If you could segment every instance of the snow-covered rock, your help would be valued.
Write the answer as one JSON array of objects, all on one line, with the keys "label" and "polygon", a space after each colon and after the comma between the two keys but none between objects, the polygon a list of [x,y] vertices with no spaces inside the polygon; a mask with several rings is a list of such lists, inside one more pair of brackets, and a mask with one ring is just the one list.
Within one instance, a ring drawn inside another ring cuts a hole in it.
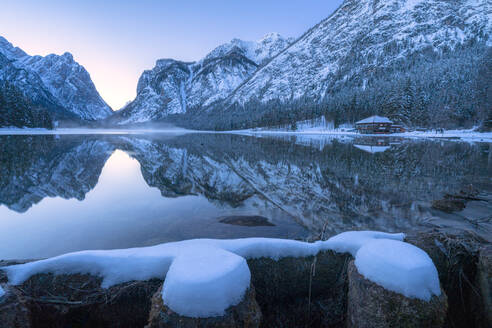
[{"label": "snow-covered rock", "polygon": [[70,53],[66,53],[60,56],[52,54],[44,57],[40,56],[29,56],[19,48],[15,47],[4,38],[0,36],[0,80],[5,80],[17,87],[29,99],[35,104],[42,106],[59,116],[92,121],[104,118],[112,114],[112,110],[99,95],[87,71],[75,61]]},{"label": "snow-covered rock", "polygon": [[[68,254],[44,260],[2,268],[6,271],[10,283],[16,285],[21,284],[32,276],[39,273],[70,274],[89,274],[102,277],[102,287],[106,288],[133,280],[139,281],[154,278],[165,279],[162,294],[163,302],[173,311],[188,317],[213,317],[223,315],[226,309],[239,303],[243,298],[250,285],[251,275],[245,259],[264,258],[279,259],[285,257],[305,257],[315,255],[322,251],[335,250],[342,248],[354,251],[358,249],[355,257],[356,261],[367,273],[367,279],[392,289],[406,279],[410,279],[411,289],[411,296],[426,300],[432,295],[440,295],[440,288],[436,270],[431,260],[421,254],[427,255],[421,250],[408,244],[402,243],[404,235],[362,231],[352,233],[341,238],[336,236],[329,240],[312,243],[291,240],[260,238],[251,238],[232,240],[199,239],[163,244],[151,247],[105,251],[85,251]],[[416,269],[436,272],[435,277],[431,275],[413,274]],[[402,259],[395,255],[394,246],[404,254],[406,259]],[[396,291],[403,294],[408,291],[404,287]],[[376,271],[371,263],[379,267]],[[399,270],[395,275],[394,268]]]},{"label": "snow-covered rock", "polygon": [[[410,298],[402,294],[387,289],[361,274],[353,260],[349,262],[347,271],[348,277],[348,285],[347,318],[346,326],[350,328],[363,327],[445,327],[444,323],[449,320],[448,303],[447,294],[443,291],[439,291],[439,295],[434,294],[427,300],[412,297]],[[396,272],[388,271],[388,273],[394,277],[386,280],[385,283],[390,282],[403,281],[409,276],[405,275],[398,279],[394,279],[397,274],[402,272],[397,269]],[[385,263],[382,267],[388,269],[388,263]],[[388,249],[385,248],[383,255],[388,253]],[[374,266],[381,263],[376,260]],[[411,272],[411,266],[406,268]],[[411,253],[412,259],[415,254]],[[402,261],[398,260],[395,264]]]},{"label": "snow-covered rock", "polygon": [[422,250],[410,244],[399,241],[384,239],[379,240],[375,240],[365,243],[357,252],[355,258],[355,264],[359,272],[366,278],[382,286],[386,289],[402,294],[407,297],[423,299],[429,301],[432,295],[441,295],[440,289],[438,273],[430,257]]},{"label": "snow-covered rock", "polygon": [[[164,304],[175,312],[188,317],[201,317],[222,316],[227,308],[240,303],[250,285],[251,279],[251,274],[245,259],[233,253],[218,249],[206,247],[196,248],[189,248],[189,254],[186,249],[181,255],[175,259],[169,269],[163,286],[162,295]],[[196,300],[190,303],[192,299]]]},{"label": "snow-covered rock", "polygon": [[294,40],[284,38],[276,33],[270,33],[257,42],[252,42],[235,39],[228,43],[216,48],[198,62],[188,63],[170,59],[159,59],[152,70],[148,70],[143,73],[138,82],[136,99],[125,107],[117,114],[118,120],[121,124],[143,122],[160,119],[170,114],[177,114],[184,113],[191,108],[198,108],[210,105],[225,98],[260,67],[288,46]]}]

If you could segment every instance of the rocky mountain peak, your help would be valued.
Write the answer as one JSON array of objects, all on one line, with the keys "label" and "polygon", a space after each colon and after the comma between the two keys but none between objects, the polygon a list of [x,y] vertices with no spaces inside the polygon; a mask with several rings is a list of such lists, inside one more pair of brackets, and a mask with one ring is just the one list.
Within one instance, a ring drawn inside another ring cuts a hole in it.
[{"label": "rocky mountain peak", "polygon": [[44,107],[52,112],[54,116],[66,118],[86,120],[92,121],[105,118],[112,114],[112,110],[99,95],[87,71],[75,61],[71,53],[66,52],[62,55],[51,54],[46,56],[29,56],[19,48],[15,47],[4,38],[0,36],[0,51],[9,61],[4,62],[0,66],[0,81],[5,80],[18,89],[35,105]]},{"label": "rocky mountain peak", "polygon": [[0,36],[0,52],[8,58],[11,59],[18,59],[27,56],[27,54],[21,49],[17,47],[15,47],[7,40],[4,37]]},{"label": "rocky mountain peak", "polygon": [[189,109],[212,104],[225,98],[246,79],[254,73],[259,67],[286,47],[293,40],[283,38],[277,33],[271,33],[257,42],[234,39],[227,43],[219,46],[214,49],[202,59],[195,63],[187,63],[171,59],[159,59],[153,69],[144,71],[138,82],[137,89],[137,98],[118,113],[118,121],[123,124],[143,122],[162,118],[170,114],[185,113]]}]

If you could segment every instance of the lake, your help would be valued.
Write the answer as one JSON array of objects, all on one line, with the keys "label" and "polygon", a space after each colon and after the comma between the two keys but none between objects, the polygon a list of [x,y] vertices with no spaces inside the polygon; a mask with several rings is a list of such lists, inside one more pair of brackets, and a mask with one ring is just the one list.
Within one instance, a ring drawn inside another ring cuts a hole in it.
[{"label": "lake", "polygon": [[[375,137],[284,135],[249,136],[222,134],[147,134],[114,135],[0,135],[0,259],[28,259],[43,258],[85,249],[108,249],[147,246],[165,242],[196,238],[276,237],[309,240],[330,236],[344,231],[368,229],[392,232],[405,232],[422,229],[469,230],[490,241],[492,228],[492,144],[441,140]],[[432,208],[432,201],[458,193],[464,188],[473,188],[478,194],[474,200],[467,200],[465,210],[449,213]]]}]

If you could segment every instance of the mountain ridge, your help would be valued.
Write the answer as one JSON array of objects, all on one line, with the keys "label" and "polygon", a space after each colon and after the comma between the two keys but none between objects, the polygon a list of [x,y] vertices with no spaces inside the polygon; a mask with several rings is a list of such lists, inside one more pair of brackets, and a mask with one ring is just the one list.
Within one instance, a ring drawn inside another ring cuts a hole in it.
[{"label": "mountain ridge", "polygon": [[115,114],[116,120],[119,124],[137,123],[161,119],[169,115],[186,113],[189,108],[194,108],[212,104],[223,99],[245,79],[252,74],[272,56],[283,49],[294,39],[284,38],[277,33],[269,33],[261,39],[255,42],[236,39],[215,48],[203,58],[196,62],[187,62],[171,59],[159,59],[151,70],[144,71],[137,85],[137,98]]},{"label": "mountain ridge", "polygon": [[31,56],[18,47],[14,47],[10,42],[0,36],[0,79],[7,82],[18,90],[34,107],[41,107],[50,112],[54,120],[63,119],[89,121],[96,121],[110,116],[113,112],[98,93],[88,73],[83,66],[75,61],[72,54],[66,52],[62,55],[51,54],[46,56]]},{"label": "mountain ridge", "polygon": [[[459,0],[454,2],[411,0],[346,0],[332,14],[309,29],[297,39],[290,39],[264,57],[251,50],[255,43],[235,39],[214,49],[200,61],[190,64],[176,81],[170,81],[161,91],[169,96],[165,101],[153,90],[160,102],[153,103],[150,96],[146,102],[135,100],[132,104],[132,113],[119,124],[169,120],[185,127],[223,130],[280,124],[307,119],[315,115],[326,115],[350,122],[377,111],[407,125],[424,124],[442,124],[447,116],[451,118],[453,126],[463,126],[484,119],[483,108],[489,99],[459,105],[455,112],[437,113],[442,108],[456,107],[457,100],[453,103],[445,102],[451,97],[442,90],[429,90],[431,83],[425,83],[411,75],[419,67],[446,65],[468,55],[467,51],[478,58],[475,62],[465,62],[453,71],[452,84],[458,91],[457,99],[475,98],[484,81],[479,70],[487,70],[487,50],[492,44],[490,40],[492,10],[487,8],[485,1]],[[196,84],[188,90],[186,79],[196,82],[205,62],[219,59],[219,68],[227,67],[221,62],[235,49],[245,57],[235,70],[223,70],[214,80]],[[467,73],[477,86],[471,87],[462,79],[456,77]],[[443,68],[432,77],[439,84],[446,84],[438,77],[448,69]],[[265,40],[276,40],[281,37],[274,33],[266,36]],[[398,88],[383,83],[396,78]],[[470,115],[466,113],[466,107],[481,108]],[[384,87],[392,94],[390,99],[384,98]],[[372,94],[359,97],[358,93],[368,93],[366,89],[374,89]],[[417,106],[424,107],[422,111],[415,113]],[[456,58],[446,59],[454,52]],[[221,83],[228,86],[222,89],[218,87]],[[426,101],[416,101],[421,96]],[[456,113],[465,117],[456,118]],[[405,113],[398,108],[405,107]]]}]

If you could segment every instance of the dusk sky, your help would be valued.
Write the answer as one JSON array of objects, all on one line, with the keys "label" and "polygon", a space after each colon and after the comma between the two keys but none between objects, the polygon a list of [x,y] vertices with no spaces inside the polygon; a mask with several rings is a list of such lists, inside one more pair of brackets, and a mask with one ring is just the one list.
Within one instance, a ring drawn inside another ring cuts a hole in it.
[{"label": "dusk sky", "polygon": [[341,4],[343,0],[252,0],[246,1],[224,0],[183,0],[179,1],[153,0],[128,1],[124,0],[87,0],[83,1],[65,0],[2,0],[2,9],[0,13],[0,35],[31,55],[61,54],[67,51],[72,53],[75,59],[88,70],[100,94],[114,109],[118,109],[135,97],[137,81],[143,70],[152,68],[158,58],[172,58],[187,61],[198,60],[215,47],[232,39],[255,40],[270,32],[277,32],[284,36],[298,37],[309,28],[328,16]]}]

